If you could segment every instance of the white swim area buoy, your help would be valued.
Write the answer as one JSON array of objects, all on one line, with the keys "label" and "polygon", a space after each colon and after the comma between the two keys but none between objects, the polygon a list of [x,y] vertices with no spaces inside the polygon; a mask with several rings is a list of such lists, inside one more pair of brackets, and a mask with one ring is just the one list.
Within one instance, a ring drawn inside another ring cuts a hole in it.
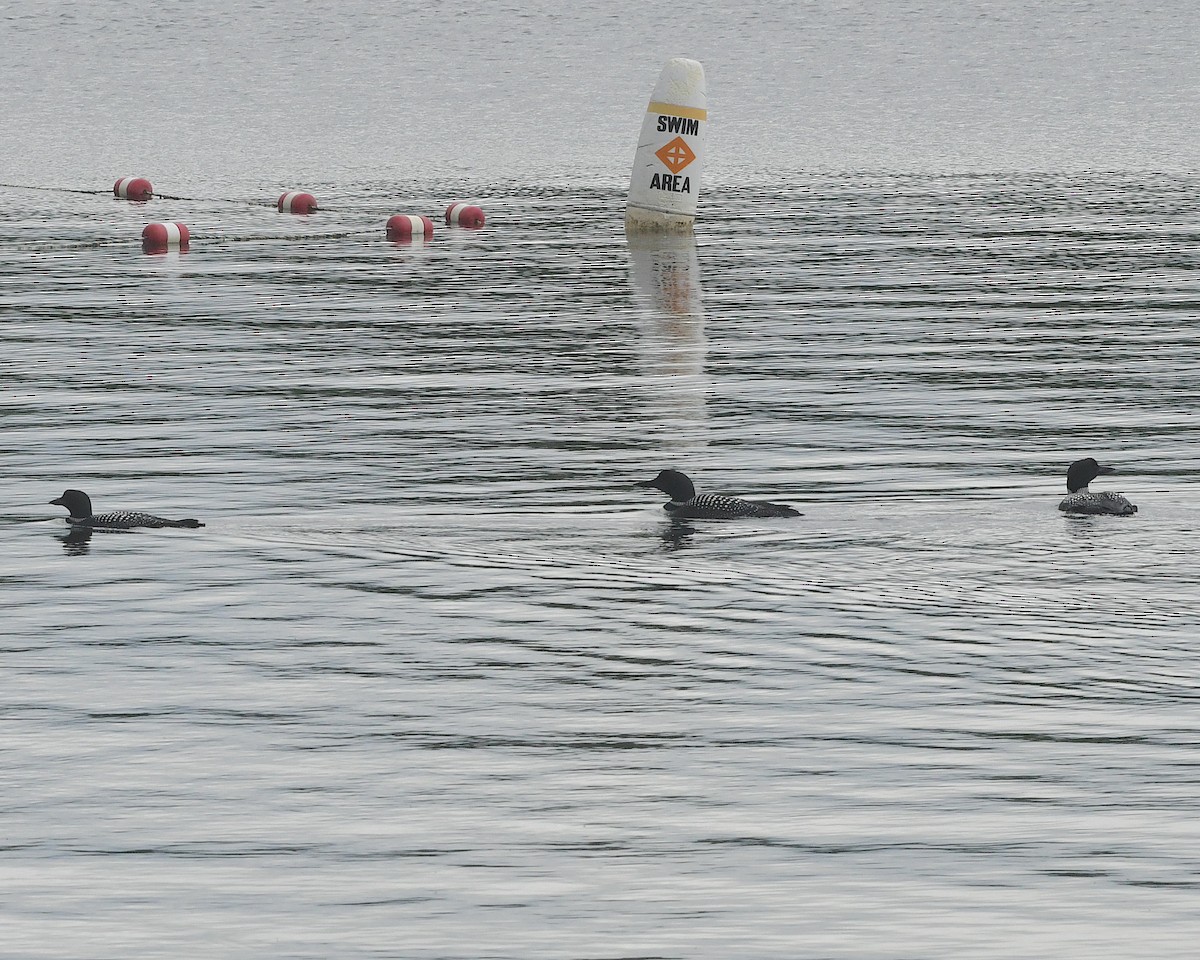
[{"label": "white swim area buoy", "polygon": [[626,225],[628,230],[687,232],[693,230],[703,166],[707,114],[705,76],[702,65],[697,61],[685,58],[673,58],[666,63],[654,88],[641,128],[634,159],[627,202]]}]

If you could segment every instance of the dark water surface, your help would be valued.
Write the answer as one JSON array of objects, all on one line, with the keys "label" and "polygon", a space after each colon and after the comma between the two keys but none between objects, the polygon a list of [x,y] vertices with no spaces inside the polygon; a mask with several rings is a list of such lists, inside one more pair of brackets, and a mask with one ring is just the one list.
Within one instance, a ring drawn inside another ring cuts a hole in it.
[{"label": "dark water surface", "polygon": [[[1190,958],[1200,940],[1199,462],[1200,220],[1193,4],[741,4],[441,4],[404,10],[377,3],[41,4],[0,2],[0,465],[6,477],[0,558],[0,958],[136,958],[604,958]],[[710,72],[710,174],[695,242],[627,242],[621,227],[624,186],[642,110],[665,57],[697,56]],[[667,465],[688,471],[700,488],[796,503],[802,519],[670,525],[657,493],[631,487]],[[69,485],[89,491],[97,507],[200,517],[205,528],[69,537],[55,498]],[[1119,466],[1107,483],[1141,506],[1134,518],[1066,518],[1056,511],[1069,461],[1088,454]],[[391,213],[439,213],[453,200],[480,201],[489,217],[482,232],[445,229],[423,248],[387,244],[382,225]],[[136,241],[145,222],[183,220],[196,238],[186,255],[143,256]],[[103,192],[131,173],[176,199],[121,204]],[[294,187],[314,191],[326,209],[308,218],[276,214],[273,198]]]},{"label": "dark water surface", "polygon": [[[440,230],[426,248],[388,245],[380,236],[387,191],[365,182],[335,212],[297,219],[246,204],[176,203],[198,238],[189,254],[143,257],[134,241],[150,207],[9,190],[0,214],[5,475],[5,955],[324,957],[1136,956],[1187,956],[1197,933],[1197,551],[1197,232],[1194,178],[846,176],[714,188],[696,243],[625,242],[619,191],[557,192],[498,183],[483,232]],[[673,464],[701,486],[798,503],[803,519],[670,526],[657,496],[629,485]],[[98,509],[132,507],[204,519],[204,530],[103,534],[72,544],[50,500],[69,485],[90,491]],[[1117,463],[1137,517],[1069,519],[1056,512],[1067,461],[1088,453]],[[118,242],[69,248],[45,205],[69,203],[80,238]],[[411,208],[436,210],[452,188],[433,188]]]}]

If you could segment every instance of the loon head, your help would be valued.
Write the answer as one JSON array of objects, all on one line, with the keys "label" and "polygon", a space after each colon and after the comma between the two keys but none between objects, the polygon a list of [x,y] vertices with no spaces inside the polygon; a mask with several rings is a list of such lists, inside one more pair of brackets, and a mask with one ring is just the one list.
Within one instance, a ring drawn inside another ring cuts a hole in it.
[{"label": "loon head", "polygon": [[60,497],[48,503],[63,506],[68,510],[70,516],[76,518],[84,518],[92,516],[92,508],[90,498],[82,491],[74,489],[67,489]]},{"label": "loon head", "polygon": [[1075,493],[1086,489],[1091,481],[1100,475],[1114,474],[1117,470],[1113,467],[1099,464],[1095,459],[1089,457],[1074,462],[1069,466],[1067,474],[1067,488],[1069,493]]},{"label": "loon head", "polygon": [[681,472],[667,469],[662,471],[652,480],[637,482],[635,486],[649,488],[656,488],[667,494],[673,502],[681,503],[691,500],[695,497],[695,489],[689,478]]}]

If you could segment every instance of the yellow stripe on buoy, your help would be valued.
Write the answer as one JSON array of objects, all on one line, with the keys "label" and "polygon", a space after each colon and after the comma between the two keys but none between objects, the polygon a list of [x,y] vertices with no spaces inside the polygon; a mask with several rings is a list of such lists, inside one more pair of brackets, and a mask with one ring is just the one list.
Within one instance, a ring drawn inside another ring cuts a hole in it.
[{"label": "yellow stripe on buoy", "polygon": [[707,113],[705,109],[653,101],[648,104],[647,112],[684,117],[699,120],[707,120]]}]

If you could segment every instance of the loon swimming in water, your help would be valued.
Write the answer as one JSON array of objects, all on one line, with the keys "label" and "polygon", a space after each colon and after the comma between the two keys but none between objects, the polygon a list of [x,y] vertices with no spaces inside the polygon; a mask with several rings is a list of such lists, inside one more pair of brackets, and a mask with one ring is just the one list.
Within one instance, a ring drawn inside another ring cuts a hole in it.
[{"label": "loon swimming in water", "polygon": [[93,514],[90,498],[83,491],[68,489],[57,499],[50,501],[50,504],[63,506],[70,512],[66,522],[77,528],[110,529],[124,530],[141,527],[160,528],[164,527],[195,528],[205,526],[196,519],[171,520],[145,513],[123,511],[98,515]]},{"label": "loon swimming in water", "polygon": [[1098,464],[1096,460],[1090,457],[1073,462],[1068,469],[1067,484],[1069,495],[1059,503],[1059,511],[1075,514],[1126,516],[1136,513],[1138,508],[1119,493],[1103,492],[1089,492],[1088,484],[1098,476],[1116,473],[1115,467]]},{"label": "loon swimming in water", "polygon": [[721,495],[696,495],[693,484],[687,476],[676,470],[663,470],[654,479],[635,483],[637,487],[656,488],[667,494],[672,499],[663,507],[672,517],[692,519],[732,519],[746,517],[782,517],[801,516],[800,512],[787,505],[761,501],[753,501]]}]

